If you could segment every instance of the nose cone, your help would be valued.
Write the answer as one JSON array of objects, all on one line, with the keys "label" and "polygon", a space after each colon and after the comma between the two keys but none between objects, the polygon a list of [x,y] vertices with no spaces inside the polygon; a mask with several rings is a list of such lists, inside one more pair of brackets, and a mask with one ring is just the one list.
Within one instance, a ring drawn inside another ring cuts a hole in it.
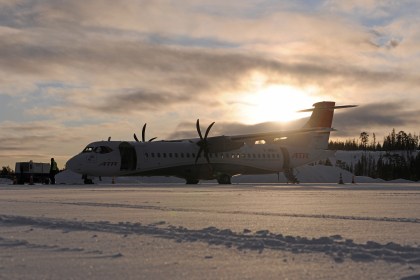
[{"label": "nose cone", "polygon": [[74,172],[78,173],[82,173],[82,165],[79,157],[77,156],[75,156],[73,157],[67,161],[66,166],[66,168]]}]

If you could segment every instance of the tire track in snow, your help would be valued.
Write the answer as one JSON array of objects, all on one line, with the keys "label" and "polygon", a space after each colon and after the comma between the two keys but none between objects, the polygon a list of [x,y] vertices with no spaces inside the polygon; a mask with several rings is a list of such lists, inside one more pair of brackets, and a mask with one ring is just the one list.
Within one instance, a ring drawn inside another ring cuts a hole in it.
[{"label": "tire track in snow", "polygon": [[[88,254],[92,254],[102,256],[104,252],[97,250],[93,250],[87,251],[86,249],[78,247],[79,248],[72,248],[64,247],[57,245],[52,245],[40,244],[32,243],[26,240],[19,239],[15,239],[0,237],[0,248],[7,248],[24,247],[30,249],[36,249],[47,250],[53,252],[80,252]],[[1,217],[0,219],[0,224],[1,222]]]},{"label": "tire track in snow", "polygon": [[139,223],[122,222],[112,223],[105,221],[91,222],[40,217],[0,215],[0,225],[7,226],[14,226],[29,225],[35,227],[71,231],[85,231],[104,232],[118,234],[129,234],[146,235],[173,240],[180,243],[189,242],[202,242],[211,245],[223,246],[227,248],[235,248],[239,250],[249,250],[261,252],[265,250],[278,250],[296,253],[323,253],[329,256],[336,262],[342,262],[346,260],[369,262],[380,260],[393,263],[420,264],[420,248],[416,246],[405,246],[392,242],[385,244],[369,241],[364,244],[355,243],[352,239],[344,239],[339,235],[316,238],[309,238],[296,236],[286,236],[266,230],[252,232],[246,229],[238,233],[228,229],[219,229],[214,226],[196,230],[179,226],[167,225],[165,221],[146,225]]},{"label": "tire track in snow", "polygon": [[354,216],[331,215],[329,214],[309,214],[287,213],[254,212],[242,211],[228,211],[216,210],[198,209],[178,208],[157,206],[145,205],[115,204],[117,203],[76,202],[60,202],[60,204],[81,206],[102,207],[131,208],[129,209],[159,210],[157,211],[184,212],[196,212],[207,213],[237,215],[235,214],[246,215],[269,216],[300,218],[330,219],[347,220],[367,221],[386,222],[411,223],[420,223],[420,219],[418,218],[385,217]]}]

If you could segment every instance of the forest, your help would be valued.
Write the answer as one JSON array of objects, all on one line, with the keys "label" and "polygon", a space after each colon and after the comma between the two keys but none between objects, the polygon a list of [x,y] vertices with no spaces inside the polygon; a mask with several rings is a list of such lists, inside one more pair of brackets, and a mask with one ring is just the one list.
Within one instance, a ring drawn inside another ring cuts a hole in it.
[{"label": "forest", "polygon": [[330,141],[329,145],[329,149],[335,150],[354,151],[358,150],[364,151],[361,157],[354,165],[343,162],[337,162],[338,166],[352,173],[357,176],[365,176],[387,180],[399,179],[400,178],[415,181],[420,181],[420,158],[419,136],[415,134],[399,131],[397,134],[394,128],[381,142],[377,141],[375,133],[373,133],[371,138],[367,132],[362,132],[358,139],[350,139],[343,141]]}]

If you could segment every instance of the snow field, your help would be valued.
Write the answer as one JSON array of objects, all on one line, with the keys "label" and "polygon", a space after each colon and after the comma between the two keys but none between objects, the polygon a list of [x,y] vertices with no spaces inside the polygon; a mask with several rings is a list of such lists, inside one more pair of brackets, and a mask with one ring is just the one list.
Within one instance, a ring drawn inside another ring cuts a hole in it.
[{"label": "snow field", "polygon": [[228,186],[204,185],[189,187],[178,185],[73,186],[1,186],[0,194],[0,279],[50,279],[59,277],[65,279],[83,278],[100,279],[122,278],[127,279],[238,279],[249,278],[330,279],[334,278],[351,279],[399,279],[420,276],[420,184],[383,185],[377,184],[340,186],[336,184],[266,185],[249,184]]}]

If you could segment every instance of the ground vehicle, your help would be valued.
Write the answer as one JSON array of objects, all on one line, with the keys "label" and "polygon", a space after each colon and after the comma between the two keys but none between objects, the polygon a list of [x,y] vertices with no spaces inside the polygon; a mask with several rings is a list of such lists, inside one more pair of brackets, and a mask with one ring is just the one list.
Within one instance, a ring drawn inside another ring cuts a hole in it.
[{"label": "ground vehicle", "polygon": [[38,163],[31,161],[27,162],[17,162],[15,166],[15,173],[16,179],[18,184],[31,183],[31,182],[36,183],[42,183],[47,184],[49,183],[49,179],[50,163]]}]

